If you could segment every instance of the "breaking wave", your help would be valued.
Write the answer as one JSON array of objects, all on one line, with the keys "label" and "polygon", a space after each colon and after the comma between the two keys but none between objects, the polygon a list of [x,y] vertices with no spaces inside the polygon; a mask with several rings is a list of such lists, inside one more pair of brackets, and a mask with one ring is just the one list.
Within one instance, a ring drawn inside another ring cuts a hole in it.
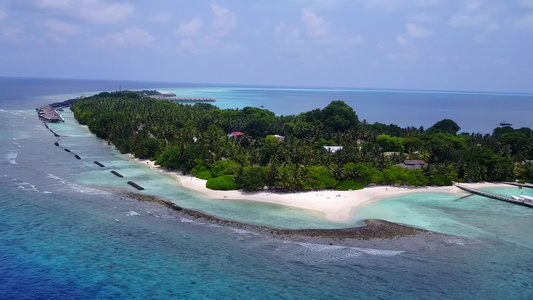
[{"label": "breaking wave", "polygon": [[54,179],[58,181],[61,186],[62,184],[67,191],[79,193],[91,195],[111,195],[111,193],[99,190],[94,188],[83,186],[78,185],[74,183],[69,182],[69,181],[52,174],[48,173],[47,176],[49,178]]},{"label": "breaking wave", "polygon": [[17,152],[10,152],[6,154],[5,157],[9,162],[9,163],[13,165],[17,164],[18,163],[14,160],[17,158],[18,154]]}]

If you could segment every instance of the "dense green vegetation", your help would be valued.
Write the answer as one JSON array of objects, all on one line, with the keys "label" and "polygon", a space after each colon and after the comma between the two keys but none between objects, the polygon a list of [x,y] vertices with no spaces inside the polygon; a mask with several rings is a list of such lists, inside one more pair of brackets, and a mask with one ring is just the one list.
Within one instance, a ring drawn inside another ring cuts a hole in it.
[{"label": "dense green vegetation", "polygon": [[[492,134],[458,134],[460,128],[453,120],[444,119],[427,129],[411,127],[404,128],[391,124],[361,122],[353,109],[341,101],[334,101],[324,108],[289,116],[277,116],[268,110],[252,107],[222,110],[210,104],[182,105],[141,97],[139,93],[125,91],[113,93],[102,93],[79,101],[70,106],[77,120],[101,138],[110,140],[122,153],[131,153],[137,157],[152,159],[164,167],[181,170],[209,180],[206,186],[216,189],[233,189],[240,188],[251,191],[260,190],[264,187],[285,191],[327,189],[335,188],[340,190],[359,189],[371,184],[434,185],[449,185],[454,181],[497,181],[518,179],[533,182],[533,164],[528,161],[533,159],[533,135],[531,129],[505,127],[495,128]],[[396,165],[408,159],[428,162],[427,168],[410,170]],[[336,152],[325,150],[323,146],[343,146]],[[242,131],[244,136],[233,137],[227,133]]]}]

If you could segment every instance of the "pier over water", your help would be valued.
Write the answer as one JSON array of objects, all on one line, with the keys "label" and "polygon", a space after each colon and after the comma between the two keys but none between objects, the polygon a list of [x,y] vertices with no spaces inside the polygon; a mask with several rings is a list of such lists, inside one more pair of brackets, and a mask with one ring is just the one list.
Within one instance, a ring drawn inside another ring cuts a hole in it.
[{"label": "pier over water", "polygon": [[64,122],[64,120],[51,105],[47,105],[37,109],[38,115],[41,120],[48,122]]},{"label": "pier over water", "polygon": [[506,197],[501,195],[494,194],[474,189],[460,184],[456,184],[455,186],[460,189],[474,194],[486,197],[515,204],[526,206],[532,208],[533,208],[533,202],[526,199],[515,199],[510,197]]},{"label": "pier over water", "polygon": [[157,95],[153,95],[148,97],[159,100],[165,100],[171,102],[215,102],[216,100],[215,98],[195,97],[181,97],[169,96]]}]

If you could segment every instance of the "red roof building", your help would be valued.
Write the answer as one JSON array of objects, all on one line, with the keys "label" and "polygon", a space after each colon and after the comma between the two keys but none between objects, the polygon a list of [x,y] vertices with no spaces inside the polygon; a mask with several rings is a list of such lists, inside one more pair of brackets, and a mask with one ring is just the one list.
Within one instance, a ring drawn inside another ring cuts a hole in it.
[{"label": "red roof building", "polygon": [[232,132],[231,135],[235,137],[242,136],[244,136],[244,133],[236,131],[237,132]]}]

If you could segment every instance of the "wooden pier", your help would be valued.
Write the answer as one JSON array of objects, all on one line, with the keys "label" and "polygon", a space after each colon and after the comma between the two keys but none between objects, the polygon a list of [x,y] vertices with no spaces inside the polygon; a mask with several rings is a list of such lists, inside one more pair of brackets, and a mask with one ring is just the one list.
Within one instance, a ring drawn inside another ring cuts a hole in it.
[{"label": "wooden pier", "polygon": [[456,184],[455,186],[460,189],[470,193],[490,198],[515,204],[526,206],[532,208],[533,208],[533,202],[530,201],[525,199],[518,200],[513,198],[482,191],[471,188],[460,184]]},{"label": "wooden pier", "polygon": [[49,105],[47,105],[37,109],[39,118],[44,121],[47,122],[64,122],[64,120],[57,112],[54,108]]},{"label": "wooden pier", "polygon": [[171,102],[213,102],[217,100],[215,98],[197,97],[172,97],[160,95],[153,95],[148,97],[159,100],[165,100]]},{"label": "wooden pier", "polygon": [[505,184],[506,184],[519,187],[520,188],[529,188],[533,189],[533,184],[527,183],[521,183],[509,182],[505,182]]}]

